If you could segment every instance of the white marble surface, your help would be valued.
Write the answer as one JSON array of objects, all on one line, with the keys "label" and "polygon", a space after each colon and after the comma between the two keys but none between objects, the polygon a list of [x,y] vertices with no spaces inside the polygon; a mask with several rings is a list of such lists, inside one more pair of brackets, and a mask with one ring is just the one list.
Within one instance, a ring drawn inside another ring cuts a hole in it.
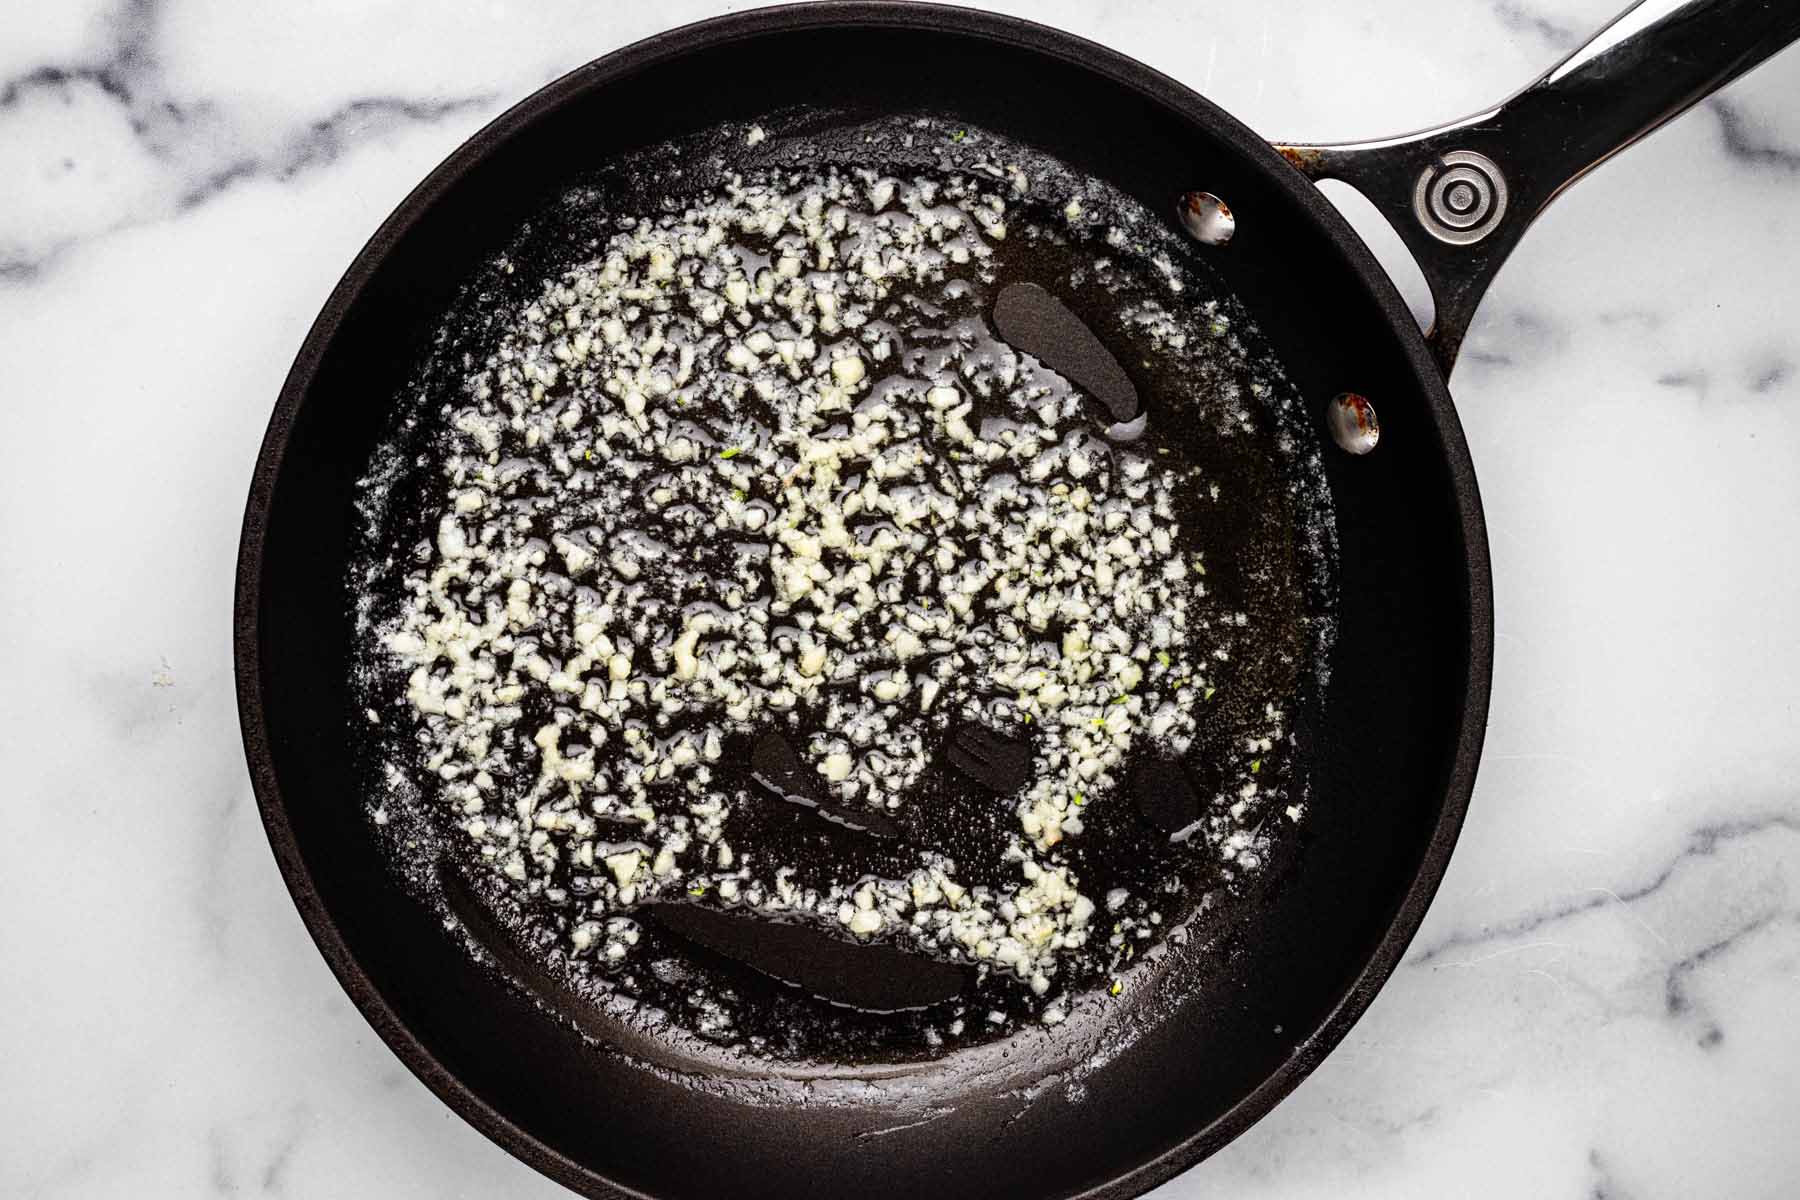
[{"label": "white marble surface", "polygon": [[[274,395],[313,313],[365,237],[422,173],[503,106],[564,70],[653,30],[719,10],[711,0],[651,4],[182,0],[42,4],[4,0],[0,13],[0,639],[5,834],[0,858],[0,1196],[550,1197],[566,1193],[510,1159],[435,1101],[374,1037],[329,976],[287,899],[258,824],[239,749],[229,664],[231,571],[247,475]],[[1769,65],[1572,191],[1526,240],[1483,307],[1454,382],[1489,508],[1499,637],[1492,720],[1475,803],[1447,881],[1405,965],[1338,1052],[1268,1119],[1158,1197],[1783,1197],[1800,1190],[1800,683],[1800,51]],[[1460,114],[1511,90],[1619,0],[1448,0],[1434,5],[1060,0],[1006,5],[1112,44],[1188,81],[1270,136],[1328,138],[1393,132]]]}]

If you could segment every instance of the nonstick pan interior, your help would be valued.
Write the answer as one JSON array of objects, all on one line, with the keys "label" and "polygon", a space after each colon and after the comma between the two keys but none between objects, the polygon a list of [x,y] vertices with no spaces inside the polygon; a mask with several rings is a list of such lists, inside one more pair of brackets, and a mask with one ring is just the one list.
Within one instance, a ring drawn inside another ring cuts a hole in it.
[{"label": "nonstick pan interior", "polygon": [[[1455,416],[1403,305],[1333,210],[1246,130],[1149,70],[1075,39],[981,14],[885,5],[766,11],[669,34],[572,74],[485,130],[414,193],[353,265],[304,347],[275,414],[253,486],[240,567],[237,650],[246,744],[272,842],[309,927],[351,995],[411,1068],[486,1133],[552,1175],[593,1194],[998,1195],[1135,1194],[1221,1144],[1284,1094],[1339,1037],[1392,967],[1441,874],[1468,795],[1485,707],[1490,616],[1478,501]],[[798,1081],[743,1078],[697,1090],[650,1061],[597,1048],[470,958],[395,883],[368,832],[346,743],[351,624],[344,588],[356,482],[392,416],[390,406],[460,285],[587,164],[662,139],[823,99],[844,112],[933,111],[1004,132],[1113,183],[1157,212],[1194,187],[1225,196],[1238,216],[1238,236],[1214,260],[1304,394],[1320,404],[1345,389],[1379,398],[1384,437],[1376,455],[1325,457],[1339,527],[1338,632],[1324,714],[1306,734],[1312,798],[1297,861],[1244,904],[1218,942],[1185,950],[1182,988],[1153,990],[1115,1007],[1106,1027],[1088,1022],[889,1079],[870,1071]]]}]

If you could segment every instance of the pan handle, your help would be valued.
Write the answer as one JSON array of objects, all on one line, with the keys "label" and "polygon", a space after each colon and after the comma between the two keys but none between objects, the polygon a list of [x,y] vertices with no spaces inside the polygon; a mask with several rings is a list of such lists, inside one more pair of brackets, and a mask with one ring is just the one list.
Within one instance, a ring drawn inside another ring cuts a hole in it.
[{"label": "pan handle", "polygon": [[1800,0],[1640,0],[1549,71],[1501,103],[1463,119],[1402,136],[1349,143],[1276,145],[1276,149],[1310,179],[1338,179],[1364,193],[1393,225],[1417,261],[1430,287],[1437,315],[1427,337],[1443,374],[1448,377],[1477,304],[1524,231],[1549,202],[1584,174],[1800,37]]}]

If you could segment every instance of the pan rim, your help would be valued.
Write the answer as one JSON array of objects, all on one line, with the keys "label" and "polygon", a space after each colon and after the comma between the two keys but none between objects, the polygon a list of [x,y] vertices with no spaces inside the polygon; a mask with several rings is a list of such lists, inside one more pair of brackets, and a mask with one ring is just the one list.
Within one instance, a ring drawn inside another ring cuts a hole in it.
[{"label": "pan rim", "polygon": [[1335,243],[1361,285],[1395,328],[1431,418],[1431,429],[1450,475],[1468,582],[1469,649],[1465,691],[1441,808],[1417,870],[1374,951],[1319,1025],[1285,1062],[1230,1109],[1156,1156],[1078,1194],[1080,1200],[1126,1200],[1166,1181],[1222,1148],[1273,1108],[1342,1040],[1401,962],[1445,874],[1470,801],[1486,728],[1493,655],[1491,566],[1478,484],[1455,405],[1423,337],[1393,283],[1335,207],[1248,127],[1182,83],[1126,55],[1090,40],[1021,18],[918,0],[819,0],[753,9],[688,24],[645,38],[577,67],[519,101],[468,138],[407,194],[357,253],[319,311],[283,383],[258,452],[240,535],[233,613],[233,656],[240,725],[253,790],[276,863],[306,928],[339,984],[390,1050],[445,1104],[508,1153],[583,1195],[652,1199],[558,1152],[513,1121],[443,1066],[400,1019],[351,953],[302,859],[274,767],[263,707],[259,624],[262,569],[270,506],[294,423],[342,321],[398,241],[475,166],[528,126],[591,91],[687,53],[771,33],[826,28],[906,28],[945,32],[1010,45],[1068,62],[1116,83],[1210,131],[1248,158],[1276,167],[1269,175]]}]

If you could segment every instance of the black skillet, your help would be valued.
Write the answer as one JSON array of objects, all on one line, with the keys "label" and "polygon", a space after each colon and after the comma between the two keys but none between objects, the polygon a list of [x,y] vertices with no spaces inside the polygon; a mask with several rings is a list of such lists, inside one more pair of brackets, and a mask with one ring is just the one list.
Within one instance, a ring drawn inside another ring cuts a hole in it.
[{"label": "black skillet", "polygon": [[[352,264],[311,331],[280,396],[256,467],[241,544],[235,618],[240,713],[251,773],[275,854],[301,913],[338,978],[383,1038],[438,1095],[505,1148],[574,1189],[595,1196],[1136,1196],[1218,1149],[1282,1098],[1342,1037],[1399,961],[1444,871],[1471,792],[1487,709],[1492,632],[1488,558],[1477,487],[1445,378],[1479,295],[1532,217],[1567,183],[1800,35],[1800,7],[1788,0],[1648,1],[1511,100],[1465,121],[1382,143],[1277,149],[1175,81],[1095,44],[1005,16],[914,4],[832,3],[749,12],[680,29],[611,54],[544,88],[477,134],[411,194]],[[917,1068],[738,1074],[695,1087],[643,1057],[594,1046],[446,937],[436,916],[398,889],[370,834],[348,753],[350,624],[343,593],[355,487],[430,329],[462,284],[581,164],[702,128],[823,99],[846,112],[938,111],[1034,145],[1175,218],[1176,197],[1202,188],[1236,213],[1236,238],[1208,254],[1309,400],[1317,405],[1339,535],[1338,636],[1321,724],[1306,745],[1313,804],[1301,861],[1212,945],[1180,951],[1159,987],[1067,1024]],[[1437,328],[1422,336],[1387,277],[1307,177],[1344,177],[1384,210],[1419,260],[1436,298]],[[1379,415],[1380,443],[1361,456],[1357,421],[1333,421],[1330,398],[1348,390],[1369,397]]]}]

